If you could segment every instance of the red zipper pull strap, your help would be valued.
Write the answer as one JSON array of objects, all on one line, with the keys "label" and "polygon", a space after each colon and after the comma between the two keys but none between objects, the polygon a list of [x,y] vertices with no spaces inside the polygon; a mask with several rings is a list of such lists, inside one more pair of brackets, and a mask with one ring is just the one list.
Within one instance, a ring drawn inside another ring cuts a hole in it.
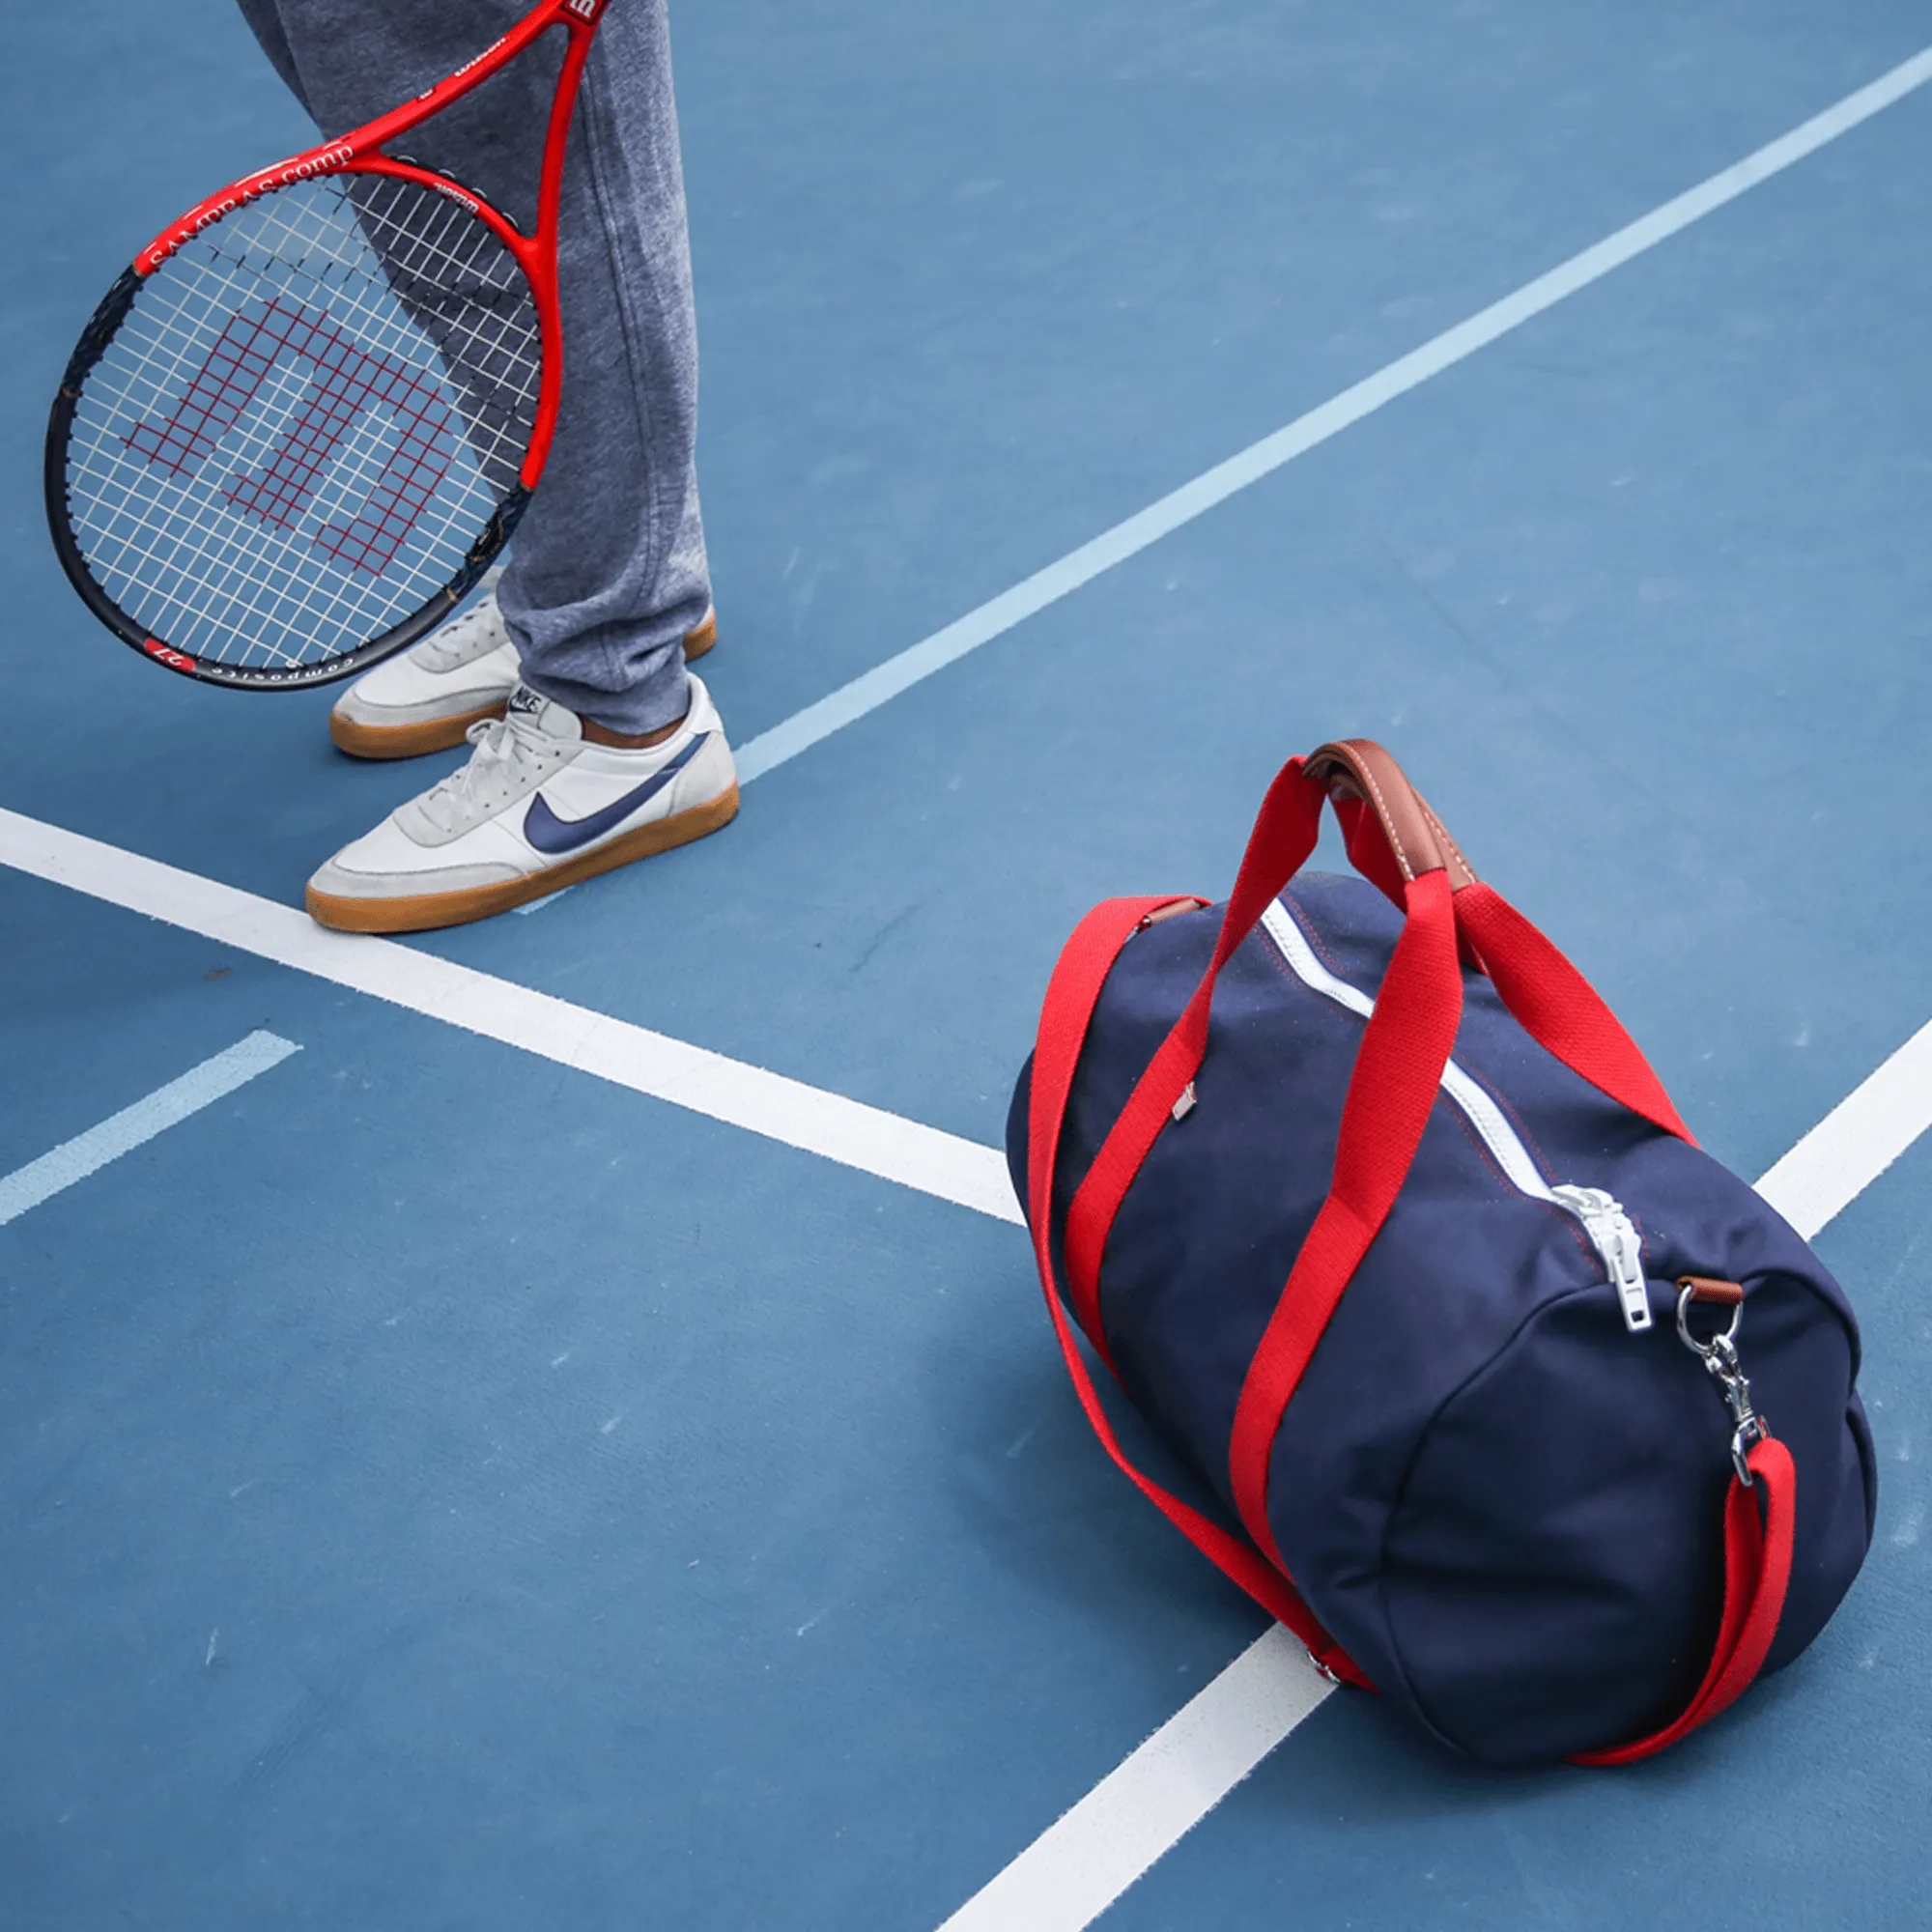
[{"label": "red zipper pull strap", "polygon": [[1733,1477],[1725,1504],[1725,1587],[1722,1615],[1712,1661],[1688,1708],[1674,1722],[1647,1738],[1611,1749],[1577,1754],[1571,1762],[1595,1768],[1630,1764],[1666,1748],[1726,1709],[1757,1678],[1776,1634],[1788,1587],[1793,1554],[1796,1490],[1796,1466],[1782,1442],[1764,1435],[1748,1449],[1747,1477]]},{"label": "red zipper pull strap", "polygon": [[[1734,1424],[1731,1454],[1735,1471],[1724,1505],[1725,1579],[1723,1605],[1713,1659],[1688,1708],[1674,1722],[1647,1738],[1607,1750],[1578,1754],[1572,1761],[1585,1766],[1621,1766],[1657,1753],[1723,1711],[1757,1678],[1775,1638],[1788,1587],[1794,1550],[1797,1472],[1792,1457],[1755,1411],[1735,1347],[1746,1296],[1741,1284],[1687,1275],[1679,1281],[1678,1332],[1685,1345],[1701,1358],[1726,1404]],[[1730,1309],[1729,1326],[1704,1341],[1693,1331],[1688,1319],[1694,1304]]]}]

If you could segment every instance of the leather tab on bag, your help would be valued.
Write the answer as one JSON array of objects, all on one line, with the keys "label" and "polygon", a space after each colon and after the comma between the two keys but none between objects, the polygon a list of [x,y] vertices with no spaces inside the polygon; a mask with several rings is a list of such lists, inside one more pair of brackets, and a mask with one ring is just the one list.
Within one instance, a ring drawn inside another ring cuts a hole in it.
[{"label": "leather tab on bag", "polygon": [[1730,1281],[1688,1275],[1677,1279],[1677,1287],[1689,1291],[1692,1302],[1730,1307],[1740,1306],[1746,1295],[1742,1285]]},{"label": "leather tab on bag", "polygon": [[1326,743],[1310,755],[1303,767],[1306,775],[1327,785],[1331,794],[1361,798],[1375,813],[1406,882],[1441,868],[1448,873],[1452,893],[1475,883],[1477,877],[1442,823],[1383,746],[1370,740],[1355,739]]},{"label": "leather tab on bag", "polygon": [[1136,929],[1141,930],[1171,918],[1202,909],[1208,902],[1196,898],[1178,898],[1172,902],[1157,908],[1142,918]]}]

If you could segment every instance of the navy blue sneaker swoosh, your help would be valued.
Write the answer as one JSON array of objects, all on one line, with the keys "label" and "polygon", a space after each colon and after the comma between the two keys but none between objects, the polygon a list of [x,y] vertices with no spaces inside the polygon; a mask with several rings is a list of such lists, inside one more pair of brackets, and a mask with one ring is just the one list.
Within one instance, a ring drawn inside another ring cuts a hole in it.
[{"label": "navy blue sneaker swoosh", "polygon": [[580,819],[567,820],[557,817],[540,791],[528,806],[524,824],[524,835],[531,846],[548,856],[561,856],[585,846],[615,827],[653,797],[684,768],[708,738],[709,733],[698,733],[681,753],[639,785],[599,810]]}]

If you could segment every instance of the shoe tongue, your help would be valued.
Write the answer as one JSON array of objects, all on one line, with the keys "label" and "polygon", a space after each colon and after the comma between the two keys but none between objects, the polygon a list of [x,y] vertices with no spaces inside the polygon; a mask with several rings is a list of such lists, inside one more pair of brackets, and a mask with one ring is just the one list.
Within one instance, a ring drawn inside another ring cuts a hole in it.
[{"label": "shoe tongue", "polygon": [[582,724],[576,714],[520,683],[511,695],[506,707],[506,719],[559,742],[579,742],[582,738]]},{"label": "shoe tongue", "polygon": [[471,607],[429,637],[415,651],[426,668],[444,673],[458,669],[511,642],[493,590]]}]

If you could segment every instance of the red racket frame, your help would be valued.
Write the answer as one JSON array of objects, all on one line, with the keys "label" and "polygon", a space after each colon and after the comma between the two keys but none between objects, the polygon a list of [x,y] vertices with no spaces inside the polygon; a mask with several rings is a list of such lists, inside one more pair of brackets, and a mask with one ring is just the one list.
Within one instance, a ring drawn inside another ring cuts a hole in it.
[{"label": "red racket frame", "polygon": [[[556,266],[557,221],[564,157],[582,72],[606,0],[544,0],[490,46],[422,95],[355,129],[240,179],[197,203],[137,254],[131,267],[138,277],[148,277],[194,236],[234,210],[272,190],[305,180],[349,173],[385,175],[425,185],[453,199],[487,225],[515,258],[530,286],[538,315],[542,353],[538,408],[519,479],[525,489],[533,489],[543,469],[554,434],[561,384],[562,346]],[[500,213],[453,179],[378,152],[504,69],[551,28],[565,26],[570,38],[554,94],[545,142],[534,234],[526,236]]]}]

